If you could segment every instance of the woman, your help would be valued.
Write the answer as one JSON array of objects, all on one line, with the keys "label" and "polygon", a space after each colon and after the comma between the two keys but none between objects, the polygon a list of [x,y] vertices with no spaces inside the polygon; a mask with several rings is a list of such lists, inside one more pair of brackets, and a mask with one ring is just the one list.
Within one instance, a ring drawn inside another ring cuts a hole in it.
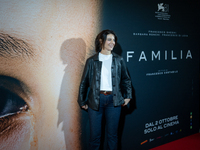
[{"label": "woman", "polygon": [[117,41],[117,36],[113,31],[109,30],[104,30],[98,34],[95,40],[95,46],[96,54],[93,56],[87,59],[80,86],[79,93],[79,97],[78,102],[81,107],[86,110],[88,109],[90,124],[90,141],[89,146],[91,150],[99,149],[100,145],[101,133],[101,128],[102,116],[105,115],[107,127],[107,131],[108,143],[107,145],[108,149],[117,149],[117,145],[118,137],[117,135],[118,131],[118,127],[121,110],[121,106],[127,105],[132,97],[131,92],[132,94],[131,82],[130,78],[126,69],[125,63],[122,57],[112,52],[113,49]]}]

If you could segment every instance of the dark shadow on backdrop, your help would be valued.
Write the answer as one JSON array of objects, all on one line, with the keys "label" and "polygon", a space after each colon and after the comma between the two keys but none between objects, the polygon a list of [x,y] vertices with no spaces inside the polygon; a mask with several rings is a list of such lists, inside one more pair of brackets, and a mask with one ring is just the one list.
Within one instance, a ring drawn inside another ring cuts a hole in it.
[{"label": "dark shadow on backdrop", "polygon": [[[75,116],[73,115],[75,114],[70,114],[68,110],[72,111],[73,113],[79,113],[77,112],[73,112],[74,111],[72,107],[77,107],[78,103],[77,104],[77,99],[74,99],[77,97],[79,86],[80,83],[76,83],[79,81],[82,71],[85,59],[86,53],[86,45],[83,39],[79,38],[75,39],[70,39],[65,41],[62,45],[60,51],[60,57],[63,62],[63,64],[67,64],[66,68],[65,69],[65,73],[63,77],[60,92],[58,104],[57,108],[58,110],[58,120],[57,125],[58,127],[60,123],[64,123],[62,129],[64,133],[65,142],[66,146],[66,149],[68,149],[67,146],[69,143],[68,139],[70,134],[69,133],[69,128],[71,125],[69,122],[69,118],[72,119],[71,115]],[[77,117],[75,120],[77,119],[78,121]]]},{"label": "dark shadow on backdrop", "polygon": [[113,52],[114,52],[119,55],[122,56],[122,49],[120,45],[120,44],[117,43],[114,49],[113,48]]},{"label": "dark shadow on backdrop", "polygon": [[[121,116],[120,115],[119,129],[118,133],[119,139],[118,146],[118,150],[121,150],[122,148],[121,142],[122,138],[122,136],[124,128],[126,117],[126,116],[130,114],[137,108],[136,105],[136,101],[135,90],[132,84],[131,83],[132,89],[132,98],[127,106],[122,107]],[[129,71],[128,72],[128,73],[131,79],[131,77]]]},{"label": "dark shadow on backdrop", "polygon": [[[128,105],[123,107],[122,108],[120,119],[119,126],[118,134],[119,138],[118,146],[118,150],[121,150],[122,146],[121,148],[121,141],[124,128],[126,117],[126,115],[130,114],[137,108],[136,105],[136,101],[135,90],[132,84],[131,83],[132,89],[132,98]],[[117,43],[116,48],[115,46],[114,52],[121,56],[122,55],[122,51],[123,51],[120,45],[120,44]],[[130,77],[131,78],[128,68],[127,69],[128,73]]]}]

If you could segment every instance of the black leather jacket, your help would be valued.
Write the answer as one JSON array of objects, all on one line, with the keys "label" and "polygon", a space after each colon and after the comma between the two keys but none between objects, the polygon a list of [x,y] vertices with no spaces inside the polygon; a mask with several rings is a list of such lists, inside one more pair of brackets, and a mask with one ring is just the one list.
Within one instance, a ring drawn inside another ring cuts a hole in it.
[{"label": "black leather jacket", "polygon": [[[94,110],[98,110],[99,106],[100,87],[101,71],[102,63],[99,59],[99,53],[98,53],[87,59],[86,63],[82,77],[81,83],[80,84],[78,102],[80,106],[82,106],[88,104],[88,106]],[[132,92],[131,81],[126,68],[125,63],[122,57],[112,52],[113,56],[112,65],[111,64],[112,80],[112,86],[113,102],[114,106],[119,106],[123,104],[125,98],[132,98]]]}]

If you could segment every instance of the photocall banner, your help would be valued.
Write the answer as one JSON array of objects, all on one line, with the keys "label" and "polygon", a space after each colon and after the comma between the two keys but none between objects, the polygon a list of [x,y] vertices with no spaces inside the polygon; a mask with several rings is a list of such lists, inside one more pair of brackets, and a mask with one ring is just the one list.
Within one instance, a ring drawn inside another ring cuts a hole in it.
[{"label": "photocall banner", "polygon": [[[127,67],[131,77],[134,90],[134,98],[127,108],[123,108],[121,118],[119,136],[120,140],[119,147],[122,149],[130,149],[143,150],[155,147],[180,138],[199,132],[199,43],[199,15],[197,2],[193,1],[152,1],[140,0],[132,1],[110,0],[104,1],[102,11],[102,29],[111,29],[115,31],[118,37],[118,44],[114,51],[123,57],[126,62]],[[88,136],[90,132],[85,132],[84,138]],[[85,138],[84,141],[88,143]]]},{"label": "photocall banner", "polygon": [[[122,108],[122,113],[119,126],[119,149],[125,150],[129,149],[144,150],[199,132],[199,48],[199,29],[199,1],[173,1],[165,0],[161,1],[133,0],[111,0],[107,1],[87,0],[44,1],[26,0],[0,0],[0,6],[0,149],[20,149],[24,150],[33,149],[37,150],[50,149],[55,150],[59,149],[88,150],[90,136],[88,115],[87,111],[81,110],[77,102],[79,86],[86,59],[94,54],[94,41],[96,36],[101,30],[108,29],[115,31],[119,39],[114,51],[124,58],[132,81],[133,89],[133,98],[128,106]],[[102,149],[106,144],[107,138],[102,131]]]},{"label": "photocall banner", "polygon": [[103,23],[102,28],[106,28],[113,29],[117,34],[119,38],[119,44],[115,51],[120,53],[126,61],[127,67],[129,71],[135,91],[135,104],[136,108],[131,113],[126,115],[121,138],[121,149],[148,149],[174,140],[199,132],[199,43],[199,13],[197,7],[198,5],[196,1],[147,1],[143,0],[139,1],[118,1],[105,1],[103,7]]}]

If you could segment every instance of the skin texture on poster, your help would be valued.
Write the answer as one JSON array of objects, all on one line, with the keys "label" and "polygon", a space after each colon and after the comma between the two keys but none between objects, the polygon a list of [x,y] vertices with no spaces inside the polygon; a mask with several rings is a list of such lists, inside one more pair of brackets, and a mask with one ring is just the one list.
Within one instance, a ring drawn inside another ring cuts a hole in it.
[{"label": "skin texture on poster", "polygon": [[101,3],[93,0],[68,0],[64,1],[60,0],[42,1],[16,0],[2,0],[0,3],[0,95],[0,149],[80,149],[80,131],[79,116],[80,110],[77,102],[78,90],[81,76],[86,59],[92,54],[94,39],[99,30],[99,12],[101,8]]}]

